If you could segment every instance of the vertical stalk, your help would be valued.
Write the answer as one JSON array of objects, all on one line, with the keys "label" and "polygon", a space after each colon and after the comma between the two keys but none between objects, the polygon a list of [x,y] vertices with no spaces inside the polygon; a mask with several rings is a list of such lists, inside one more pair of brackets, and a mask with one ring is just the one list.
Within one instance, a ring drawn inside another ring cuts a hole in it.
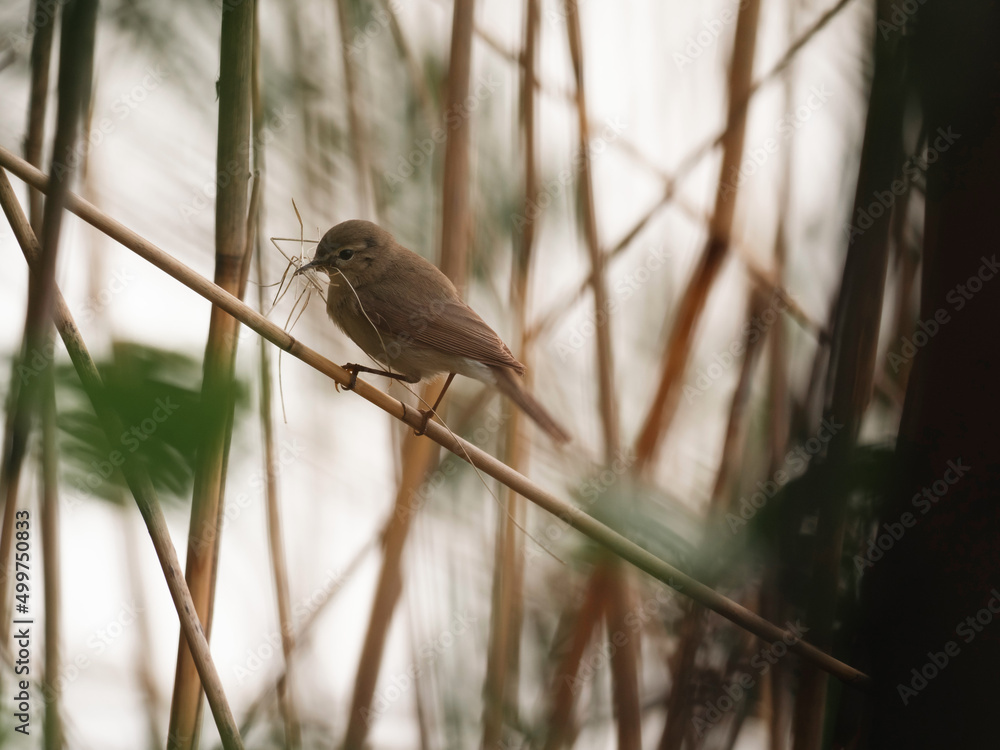
[{"label": "vertical stalk", "polygon": [[[216,220],[215,240],[216,250],[215,283],[239,297],[246,251],[247,187],[251,117],[251,75],[253,48],[253,9],[256,2],[251,1],[223,6],[220,58]],[[234,359],[238,340],[238,322],[218,307],[212,307],[205,356],[201,401],[210,412],[206,430],[198,450],[185,575],[206,635],[210,639],[219,547],[227,455],[233,412],[232,392]],[[201,712],[201,685],[185,638],[179,644],[168,740],[169,750],[190,750],[197,747]]]},{"label": "vertical stalk", "polygon": [[45,645],[42,691],[45,698],[44,735],[44,750],[59,750],[63,747],[58,680],[60,673],[60,652],[61,584],[59,547],[58,470],[56,411],[54,373],[50,366],[45,376],[42,410],[41,499],[40,503],[44,583]]},{"label": "vertical stalk", "polygon": [[[505,714],[511,724],[517,725],[520,637],[523,617],[523,590],[524,568],[522,529],[526,518],[525,500],[505,486],[498,509],[492,609],[483,714],[483,748],[492,748],[502,741]],[[538,190],[535,145],[535,100],[534,73],[536,64],[539,15],[539,0],[525,0],[525,33],[521,67],[520,104],[521,139],[524,156],[524,199],[526,208],[535,199]],[[510,300],[518,339],[514,350],[527,367],[530,358],[525,337],[527,298],[535,229],[532,220],[522,224],[521,236],[514,238]],[[519,428],[522,418],[517,409],[510,413],[506,431],[505,462],[519,471],[524,471],[529,447]]]},{"label": "vertical stalk", "polygon": [[735,33],[735,41],[728,83],[729,102],[726,129],[722,138],[723,156],[714,209],[708,230],[708,240],[681,301],[664,354],[660,380],[653,404],[640,431],[637,453],[643,456],[637,464],[637,471],[647,471],[656,455],[661,440],[666,433],[676,411],[688,359],[693,345],[695,332],[709,294],[728,251],[738,193],[734,178],[742,159],[749,97],[751,93],[753,63],[756,46],[760,0],[747,0],[740,4]]},{"label": "vertical stalk", "polygon": [[[285,670],[277,682],[277,694],[285,732],[285,747],[289,750],[301,748],[301,734],[294,695],[292,659],[295,646],[294,623],[292,619],[287,566],[279,504],[279,488],[275,472],[276,458],[273,417],[270,350],[263,338],[260,342],[259,371],[259,407],[263,445],[263,467],[265,478],[265,498],[269,547]],[[261,228],[263,222],[263,201],[256,205],[255,197],[264,195],[265,156],[264,109],[262,97],[259,5],[255,3],[253,18],[253,44],[251,92],[253,145],[252,151],[255,179],[248,222],[247,260],[253,255],[257,279],[258,305],[263,314],[267,308],[264,280],[263,247]]]},{"label": "vertical stalk", "polygon": [[0,648],[8,642],[10,630],[9,572],[18,486],[34,415],[40,407],[46,370],[51,367],[51,313],[55,296],[55,271],[64,206],[73,174],[70,158],[77,143],[82,113],[87,110],[93,66],[93,55],[97,8],[97,0],[70,0],[63,9],[58,84],[58,114],[53,149],[49,196],[42,213],[41,255],[38,263],[30,268],[28,301],[21,356],[13,365],[11,395],[0,474],[0,494],[5,502],[0,544]]},{"label": "vertical stalk", "polygon": [[352,145],[351,152],[354,162],[357,184],[359,217],[376,222],[380,213],[376,208],[377,202],[373,193],[373,185],[371,164],[358,83],[358,73],[355,63],[354,53],[355,48],[350,43],[354,25],[350,16],[349,0],[335,0],[340,34],[350,136]]},{"label": "vertical stalk", "polygon": [[[32,39],[31,60],[31,79],[28,122],[25,143],[25,159],[35,166],[41,168],[45,118],[47,108],[49,76],[52,42],[54,34],[55,18],[54,8],[43,0],[33,0],[32,9],[34,34]],[[41,191],[29,188],[29,219],[36,234],[40,236],[42,219],[43,195]]]},{"label": "vertical stalk", "polygon": [[444,161],[440,268],[460,289],[464,289],[467,273],[466,258],[470,227],[469,203],[470,117],[463,107],[469,92],[475,5],[474,0],[455,0],[454,6],[445,113],[459,115],[454,126],[449,124]]},{"label": "vertical stalk", "polygon": [[[566,0],[566,26],[575,82],[575,93],[578,128],[579,190],[585,241],[591,264],[590,284],[593,294],[596,320],[605,322],[596,326],[596,365],[598,376],[598,402],[603,434],[604,461],[607,466],[619,455],[621,443],[617,401],[614,383],[614,362],[611,341],[610,306],[605,277],[605,256],[600,246],[594,197],[589,125],[584,69],[584,56],[578,3],[574,0]],[[628,573],[620,561],[609,555],[602,555],[594,574],[607,578],[609,598],[604,604],[609,640],[620,634],[627,635],[623,644],[613,644],[611,662],[614,707],[617,724],[619,750],[638,750],[641,746],[641,723],[638,669],[639,632],[629,635],[624,621],[631,606],[632,592]]]},{"label": "vertical stalk", "polygon": [[[830,369],[832,387],[825,400],[829,405],[825,415],[843,426],[829,442],[827,460],[832,467],[847,466],[872,393],[887,265],[892,212],[886,212],[861,234],[850,236],[831,338]],[[876,35],[875,66],[851,222],[869,205],[874,195],[898,178],[902,159],[902,129],[906,76],[905,45],[899,38]],[[847,514],[847,499],[837,487],[826,487],[820,501],[815,546],[815,571],[806,612],[812,643],[823,650],[832,649],[842,548]],[[795,706],[793,750],[817,750],[822,744],[828,681],[824,672],[803,663]],[[891,10],[879,6],[880,19]]]}]

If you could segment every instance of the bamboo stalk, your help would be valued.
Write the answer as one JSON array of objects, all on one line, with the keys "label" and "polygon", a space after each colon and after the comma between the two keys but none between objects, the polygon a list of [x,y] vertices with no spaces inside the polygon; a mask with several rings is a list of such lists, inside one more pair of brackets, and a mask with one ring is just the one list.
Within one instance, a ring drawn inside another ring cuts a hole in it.
[{"label": "bamboo stalk", "polygon": [[[379,716],[371,708],[389,628],[402,590],[401,558],[412,519],[418,509],[413,503],[419,499],[417,492],[433,461],[436,451],[434,444],[408,433],[404,440],[402,465],[403,471],[392,514],[384,535],[384,556],[355,680],[348,725],[343,746],[344,750],[362,750],[370,727]],[[402,405],[404,411],[414,411]],[[430,399],[429,389],[425,395]]]},{"label": "bamboo stalk", "polygon": [[[234,359],[238,340],[238,322],[218,308],[212,307],[205,353],[201,401],[211,413],[197,453],[185,575],[207,638],[211,636],[225,481],[233,406],[232,397]],[[253,1],[224,7],[221,32],[215,245],[216,249],[215,284],[240,297],[246,250],[247,188],[251,118],[251,85],[253,50]],[[168,750],[188,750],[197,747],[201,716],[201,685],[185,639],[179,642],[168,738]]]},{"label": "bamboo stalk", "polygon": [[[205,688],[225,750],[242,750],[243,745],[227,701],[204,634],[195,613],[193,601],[180,570],[180,566],[158,498],[149,476],[142,465],[127,457],[121,469],[134,496],[150,535],[180,620],[181,631],[186,637]],[[55,324],[109,441],[124,431],[124,426],[119,416],[105,405],[103,382],[59,290],[54,288],[54,314]],[[0,203],[30,267],[36,268],[41,261],[42,251],[18,202],[5,170],[0,169]],[[67,207],[81,200],[67,192]],[[34,186],[47,193],[49,184],[45,181]],[[0,149],[6,157],[13,155]]]},{"label": "bamboo stalk", "polygon": [[[790,648],[846,682],[862,687],[869,683],[868,676],[826,654],[721,595],[648,552],[577,508],[543,489],[473,444],[452,434],[433,419],[426,426],[427,437],[549,512],[653,577],[701,603],[766,641],[773,642],[785,638],[795,643]],[[79,217],[222,309],[277,346],[341,385],[349,385],[351,377],[347,371],[300,342],[278,326],[159,248],[77,196],[69,194],[66,207]],[[416,430],[423,423],[420,412],[359,379],[353,392]],[[0,147],[0,165],[43,192],[49,188],[46,176],[9,151]]]},{"label": "bamboo stalk", "polygon": [[[0,647],[7,645],[10,630],[9,567],[11,557],[17,489],[35,412],[40,410],[45,370],[52,366],[47,353],[51,347],[51,312],[55,295],[55,273],[64,205],[73,173],[69,158],[77,144],[81,114],[87,108],[92,73],[97,0],[71,0],[64,8],[60,44],[60,58],[58,80],[58,110],[51,162],[55,169],[43,210],[40,262],[30,269],[28,299],[21,357],[14,361],[13,369],[21,378],[21,382],[14,384],[0,472],[0,488],[5,502],[0,542]],[[27,368],[27,358],[42,360],[40,367]]]},{"label": "bamboo stalk", "polygon": [[[31,81],[28,123],[25,144],[25,160],[41,169],[42,152],[44,140],[44,128],[48,97],[49,74],[51,58],[51,50],[55,24],[54,9],[42,0],[34,0],[33,7],[34,32],[31,53]],[[43,193],[32,190],[29,194],[29,217],[36,234],[41,234]]]},{"label": "bamboo stalk", "polygon": [[[517,726],[520,639],[524,613],[523,594],[524,568],[522,529],[526,518],[525,500],[505,487],[497,509],[496,546],[486,679],[484,686],[482,748],[497,747],[503,740],[504,722]],[[520,92],[520,136],[524,158],[524,202],[526,206],[537,197],[538,186],[535,141],[536,120],[534,74],[536,65],[539,17],[539,0],[525,0],[525,20]],[[530,359],[525,333],[528,288],[534,245],[534,222],[528,221],[522,224],[520,237],[515,237],[513,242],[510,306],[514,314],[517,339],[514,350],[527,367]],[[505,439],[504,458],[513,469],[524,471],[529,453],[527,438],[519,429],[522,419],[519,410],[513,410],[507,418]]]},{"label": "bamboo stalk", "polygon": [[573,735],[572,709],[576,692],[577,678],[580,664],[594,631],[598,629],[603,614],[606,595],[604,582],[605,572],[599,567],[589,578],[585,587],[580,605],[572,615],[564,616],[563,621],[570,625],[569,639],[567,644],[560,643],[558,630],[554,649],[565,649],[554,672],[551,684],[547,718],[545,724],[544,750],[557,750],[570,744],[570,739]]},{"label": "bamboo stalk", "polygon": [[358,84],[358,72],[355,66],[350,43],[350,35],[354,28],[350,15],[349,0],[334,0],[338,18],[346,94],[349,129],[352,144],[351,153],[355,166],[359,217],[376,222],[380,213],[377,209],[377,203],[373,190],[372,170]]},{"label": "bamboo stalk", "polygon": [[440,268],[460,290],[464,288],[467,275],[466,262],[470,227],[469,194],[469,171],[470,113],[464,110],[464,102],[468,96],[471,73],[472,41],[475,10],[475,0],[455,0],[454,4],[445,114],[460,114],[455,125],[448,129],[444,160]]},{"label": "bamboo stalk", "polygon": [[[610,335],[611,317],[605,275],[606,256],[600,246],[594,197],[589,125],[584,68],[584,56],[578,3],[572,0],[566,2],[566,27],[574,76],[577,119],[580,205],[585,241],[591,265],[589,280],[592,293],[596,320],[604,322],[595,327],[596,344],[595,351],[598,380],[598,407],[603,435],[604,461],[609,465],[619,455],[621,443],[617,399],[614,382],[614,361]],[[639,632],[635,632],[621,644],[611,644],[611,664],[614,712],[617,726],[619,750],[639,750],[641,746],[641,721],[637,662]],[[604,556],[595,568],[593,575],[607,582],[603,589],[609,594],[603,605],[609,639],[620,633],[625,634],[624,622],[631,605],[631,586],[627,572],[613,556]]]},{"label": "bamboo stalk", "polygon": [[58,681],[61,669],[60,653],[61,585],[59,542],[58,471],[56,408],[54,373],[51,366],[44,375],[45,379],[42,408],[41,495],[40,502],[44,583],[45,645],[42,691],[45,698],[45,710],[43,734],[45,750],[60,750],[63,746],[63,734],[61,722],[61,698]]},{"label": "bamboo stalk", "polygon": [[[276,685],[276,689],[285,732],[285,747],[291,750],[301,747],[301,733],[294,694],[292,660],[295,647],[295,627],[292,619],[287,566],[279,505],[279,488],[275,470],[276,458],[273,418],[270,349],[261,339],[259,357],[259,406],[263,447],[263,470],[265,478],[265,499],[270,558],[283,654],[284,670]],[[259,5],[255,3],[253,17],[253,45],[251,93],[253,144],[252,154],[255,177],[247,222],[247,245],[244,261],[244,271],[248,273],[251,257],[254,262],[257,279],[257,303],[261,312],[267,308],[264,281],[263,243],[260,230],[264,219],[263,201],[265,166],[264,110],[262,97]],[[241,281],[241,289],[245,292],[246,282],[246,276]]]}]

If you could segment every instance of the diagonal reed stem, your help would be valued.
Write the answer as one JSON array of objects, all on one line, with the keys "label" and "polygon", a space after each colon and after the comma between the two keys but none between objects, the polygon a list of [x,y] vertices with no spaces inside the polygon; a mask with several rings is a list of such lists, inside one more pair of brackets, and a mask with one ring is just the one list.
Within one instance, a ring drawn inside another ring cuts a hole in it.
[{"label": "diagonal reed stem", "polygon": [[[432,420],[426,427],[427,437],[573,527],[636,567],[768,642],[786,639],[790,649],[846,683],[862,688],[869,686],[870,677],[820,650],[720,594],[652,554],[569,503],[561,500],[476,446],[452,434],[442,425]],[[67,197],[66,207],[79,217],[222,309],[277,346],[341,385],[349,385],[350,373],[297,340],[278,326],[153,244],[71,192]],[[423,422],[420,412],[359,379],[353,392],[394,417],[417,430]],[[0,166],[8,169],[31,186],[44,192],[48,190],[48,179],[44,174],[6,149],[0,147]]]}]

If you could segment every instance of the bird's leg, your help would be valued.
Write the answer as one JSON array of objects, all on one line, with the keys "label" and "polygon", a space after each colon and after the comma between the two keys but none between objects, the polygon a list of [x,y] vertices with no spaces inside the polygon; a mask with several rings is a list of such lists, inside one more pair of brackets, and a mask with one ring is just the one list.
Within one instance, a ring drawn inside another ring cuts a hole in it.
[{"label": "bird's leg", "polygon": [[447,390],[455,376],[456,372],[451,372],[448,377],[433,406],[429,409],[421,412],[422,420],[420,428],[415,431],[415,435],[420,436],[425,433],[428,422],[435,413],[437,408],[441,402]]},{"label": "bird's leg", "polygon": [[343,364],[343,369],[347,370],[351,375],[349,384],[342,387],[346,390],[351,391],[356,387],[358,373],[363,372],[387,377],[398,380],[410,382],[409,378],[403,374],[390,372],[361,365],[352,363]]}]

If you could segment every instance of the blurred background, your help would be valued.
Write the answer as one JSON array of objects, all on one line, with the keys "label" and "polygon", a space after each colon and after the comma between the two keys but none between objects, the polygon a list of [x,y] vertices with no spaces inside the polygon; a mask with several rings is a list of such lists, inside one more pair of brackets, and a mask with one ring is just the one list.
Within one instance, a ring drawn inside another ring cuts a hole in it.
[{"label": "blurred background", "polygon": [[[257,172],[259,198],[233,198],[256,231],[247,280],[231,289],[334,363],[368,360],[327,318],[320,294],[286,272],[333,224],[368,217],[442,268],[527,367],[530,388],[574,437],[562,449],[480,384],[459,379],[447,395],[445,421],[456,432],[687,573],[855,666],[860,581],[871,565],[880,495],[901,417],[915,341],[928,153],[952,145],[929,137],[898,63],[916,11],[859,0],[584,1],[353,0],[209,4],[105,0],[96,14],[70,189],[194,270],[221,283],[219,206]],[[4,499],[32,512],[33,680],[39,680],[29,738],[2,712],[3,746],[79,748],[218,747],[221,739],[210,712],[178,671],[179,620],[128,485],[107,459],[118,448],[150,474],[180,558],[207,560],[212,654],[246,747],[357,748],[805,748],[847,744],[857,731],[850,689],[637,571],[536,507],[242,327],[209,329],[211,304],[106,235],[66,213],[55,279],[105,382],[108,403],[131,433],[109,441],[60,342],[53,351],[57,484],[45,491],[42,430],[28,438],[23,468]],[[20,155],[35,135],[38,165],[48,174],[61,97],[60,57],[74,52],[64,16],[84,4],[14,0],[0,6],[0,146]],[[0,351],[7,355],[8,443],[15,391],[30,278],[11,227],[0,225]],[[202,485],[214,434],[223,481],[214,501]],[[433,391],[369,379],[410,404]],[[39,538],[42,517],[54,520],[54,559]],[[223,147],[245,159],[229,173],[215,161]],[[251,111],[254,122],[220,124],[220,111]],[[42,621],[60,649],[44,659]],[[4,705],[15,684],[10,664],[3,671]],[[27,211],[29,189],[15,177],[14,190]]]}]

